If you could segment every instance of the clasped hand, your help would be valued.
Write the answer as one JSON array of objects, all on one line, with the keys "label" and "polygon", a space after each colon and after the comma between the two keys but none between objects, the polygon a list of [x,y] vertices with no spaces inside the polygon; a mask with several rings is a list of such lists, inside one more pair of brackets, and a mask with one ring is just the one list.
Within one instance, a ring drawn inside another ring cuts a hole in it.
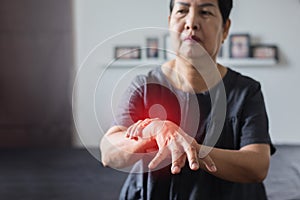
[{"label": "clasped hand", "polygon": [[158,151],[154,157],[150,162],[148,166],[151,170],[155,168],[164,160],[171,157],[171,171],[174,175],[180,173],[181,169],[185,164],[186,160],[188,160],[190,168],[193,170],[198,170],[200,166],[200,161],[204,164],[207,170],[211,172],[216,172],[216,167],[213,161],[209,155],[202,158],[198,156],[201,146],[201,145],[196,142],[196,140],[187,134],[179,127],[174,123],[170,121],[166,120],[161,120],[157,118],[155,119],[150,119],[140,120],[128,128],[125,135],[128,138],[138,140],[147,138],[147,139],[151,138],[156,141],[158,147]]}]

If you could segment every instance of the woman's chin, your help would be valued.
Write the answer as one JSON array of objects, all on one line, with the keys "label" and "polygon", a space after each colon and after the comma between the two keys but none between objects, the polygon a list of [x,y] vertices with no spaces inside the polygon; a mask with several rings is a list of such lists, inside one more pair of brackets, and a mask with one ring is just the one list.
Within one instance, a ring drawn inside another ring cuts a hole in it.
[{"label": "woman's chin", "polygon": [[208,56],[208,54],[204,48],[202,46],[198,45],[185,45],[183,46],[182,46],[180,50],[180,54],[183,58],[188,59],[198,59],[204,56]]},{"label": "woman's chin", "polygon": [[180,55],[183,59],[190,60],[197,60],[203,58],[203,56],[205,56],[209,55],[200,51],[196,51],[192,50],[190,51],[185,51],[180,53]]}]

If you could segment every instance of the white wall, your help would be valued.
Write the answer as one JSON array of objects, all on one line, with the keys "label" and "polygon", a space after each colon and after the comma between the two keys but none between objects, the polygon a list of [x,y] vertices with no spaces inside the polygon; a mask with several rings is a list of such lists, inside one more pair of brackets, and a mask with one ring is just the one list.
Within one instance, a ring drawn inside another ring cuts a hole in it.
[{"label": "white wall", "polygon": [[[79,147],[83,143],[88,146],[97,146],[101,136],[106,129],[109,128],[112,118],[111,105],[111,101],[118,98],[110,96],[114,95],[120,96],[135,74],[144,73],[150,69],[145,68],[141,69],[137,69],[132,73],[127,73],[131,68],[120,68],[104,71],[104,64],[110,62],[114,54],[113,47],[117,45],[145,45],[145,38],[151,36],[156,36],[162,39],[163,35],[166,34],[166,30],[159,30],[154,33],[152,29],[129,31],[133,29],[147,27],[167,27],[168,7],[168,1],[154,0],[149,1],[145,0],[116,1],[106,0],[74,0],[74,9],[76,44],[76,60],[78,72],[76,84],[75,99],[73,107],[75,111],[74,115],[76,122],[77,134],[74,135],[74,144]],[[96,105],[94,110],[94,90],[98,91],[95,97]],[[117,87],[118,92],[112,93],[117,83],[119,83]],[[125,31],[130,32],[121,34]],[[124,73],[128,75],[123,77]],[[99,117],[97,121],[95,116]],[[118,104],[114,101],[114,105]]]},{"label": "white wall", "polygon": [[[167,27],[168,5],[168,0],[139,0],[121,1],[99,0],[74,0],[74,8],[76,43],[76,61],[79,73],[77,81],[74,105],[77,130],[86,146],[97,146],[101,135],[109,126],[112,118],[111,110],[113,110],[121,94],[135,74],[146,72],[150,68],[134,68],[134,72],[130,73],[131,68],[110,68],[104,72],[104,64],[110,61],[113,57],[113,47],[120,44],[139,45],[145,45],[145,38],[153,35],[161,38],[161,48],[164,30],[153,31],[151,29],[132,31],[110,38],[120,32],[143,27]],[[297,91],[300,68],[299,52],[297,48],[300,44],[299,40],[300,30],[299,22],[300,18],[300,2],[296,0],[285,1],[281,0],[235,0],[231,17],[232,21],[231,33],[242,32],[250,33],[253,38],[253,42],[274,43],[279,47],[281,63],[275,66],[261,67],[241,67],[235,69],[260,81],[263,89],[269,115],[271,136],[276,143],[300,143],[300,135],[296,126],[300,123],[300,105],[300,95]],[[81,141],[75,133],[74,144],[81,146]]]},{"label": "white wall", "polygon": [[267,67],[239,68],[238,70],[255,78],[261,82],[266,101],[270,122],[270,130],[272,137],[275,142],[282,143],[286,142],[291,143],[300,143],[300,132],[297,127],[300,123],[300,108],[299,104],[300,100],[299,84],[300,66],[299,53],[298,49],[300,44],[299,34],[300,36],[300,2],[296,0],[283,1],[281,0],[254,0],[250,1],[242,0],[235,1],[232,17],[232,32],[248,32],[257,40],[263,43],[275,43],[279,47],[281,63],[277,66]]}]

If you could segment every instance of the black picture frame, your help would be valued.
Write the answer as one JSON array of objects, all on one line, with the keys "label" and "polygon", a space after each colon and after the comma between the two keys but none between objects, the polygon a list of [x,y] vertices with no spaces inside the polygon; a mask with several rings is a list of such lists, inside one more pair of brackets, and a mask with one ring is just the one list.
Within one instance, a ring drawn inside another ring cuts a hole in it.
[{"label": "black picture frame", "polygon": [[153,37],[149,38],[147,38],[146,41],[146,57],[149,59],[155,59],[159,58],[159,38]]},{"label": "black picture frame", "polygon": [[232,58],[249,58],[251,55],[250,39],[250,35],[246,33],[241,33],[243,34],[231,34],[229,38],[229,57]]},{"label": "black picture frame", "polygon": [[256,45],[252,45],[251,48],[251,57],[258,59],[275,59],[277,61],[279,60],[278,55],[278,47],[275,45],[258,44]]},{"label": "black picture frame", "polygon": [[114,57],[115,59],[126,60],[134,60],[141,59],[141,47],[139,46],[116,46],[114,52]]}]

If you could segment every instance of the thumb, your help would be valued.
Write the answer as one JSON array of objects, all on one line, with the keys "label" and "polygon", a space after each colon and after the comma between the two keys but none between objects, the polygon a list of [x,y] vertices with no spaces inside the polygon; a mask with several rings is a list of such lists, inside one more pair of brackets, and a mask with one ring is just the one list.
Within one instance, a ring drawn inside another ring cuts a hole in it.
[{"label": "thumb", "polygon": [[210,156],[207,156],[201,159],[205,165],[208,171],[212,172],[216,172],[217,170],[215,163],[213,161]]}]

